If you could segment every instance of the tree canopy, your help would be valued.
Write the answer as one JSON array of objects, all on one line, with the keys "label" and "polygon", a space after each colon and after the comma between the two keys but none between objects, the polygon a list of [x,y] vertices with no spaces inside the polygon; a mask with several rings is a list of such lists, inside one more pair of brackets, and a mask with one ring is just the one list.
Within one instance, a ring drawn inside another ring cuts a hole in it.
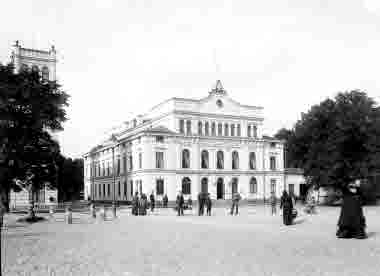
[{"label": "tree canopy", "polygon": [[380,109],[372,98],[368,97],[363,91],[354,90],[344,93],[340,93],[333,99],[327,99],[319,104],[312,107],[308,112],[303,114],[292,130],[281,129],[276,135],[277,138],[286,140],[286,150],[288,162],[293,166],[302,168],[309,183],[318,187],[323,186],[333,186],[337,188],[343,188],[356,179],[365,179],[380,168]]},{"label": "tree canopy", "polygon": [[56,166],[55,162],[59,152],[59,146],[57,142],[52,139],[50,131],[63,130],[63,122],[67,120],[65,108],[68,106],[68,95],[60,89],[60,85],[55,81],[44,80],[37,72],[29,71],[22,71],[18,73],[14,73],[13,65],[0,65],[0,175],[1,189],[6,192],[12,187],[15,178],[22,180],[33,174],[32,183],[33,188],[39,188],[43,182],[54,183],[53,179],[56,177]]}]

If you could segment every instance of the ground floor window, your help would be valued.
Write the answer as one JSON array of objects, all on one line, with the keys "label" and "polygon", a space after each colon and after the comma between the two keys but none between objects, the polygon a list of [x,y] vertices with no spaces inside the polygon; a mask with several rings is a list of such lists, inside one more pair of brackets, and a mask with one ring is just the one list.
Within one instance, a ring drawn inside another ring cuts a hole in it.
[{"label": "ground floor window", "polygon": [[156,182],[156,195],[163,195],[164,193],[164,180],[162,179],[157,179]]},{"label": "ground floor window", "polygon": [[270,182],[271,193],[277,194],[276,193],[276,179],[271,179]]},{"label": "ground floor window", "polygon": [[133,180],[131,180],[130,183],[130,195],[133,196]]},{"label": "ground floor window", "polygon": [[201,189],[202,193],[208,193],[208,178],[204,177],[203,179],[202,177],[201,184]]},{"label": "ground floor window", "polygon": [[237,193],[238,191],[238,177],[237,179],[236,177],[232,179],[232,194]]},{"label": "ground floor window", "polygon": [[257,192],[257,181],[255,177],[252,177],[250,181],[250,193],[252,194],[256,194]]},{"label": "ground floor window", "polygon": [[294,184],[289,184],[288,187],[289,194],[294,195]]},{"label": "ground floor window", "polygon": [[108,189],[108,193],[107,194],[109,198],[111,194],[110,190],[111,191],[110,187],[111,188],[109,183],[107,186]]},{"label": "ground floor window", "polygon": [[184,177],[182,180],[182,193],[186,195],[192,194],[191,193],[191,181],[189,177]]},{"label": "ground floor window", "polygon": [[118,181],[118,195],[120,198],[121,194],[121,188],[120,181]]},{"label": "ground floor window", "polygon": [[124,191],[124,195],[126,198],[127,194],[127,183],[124,179],[123,185]]}]

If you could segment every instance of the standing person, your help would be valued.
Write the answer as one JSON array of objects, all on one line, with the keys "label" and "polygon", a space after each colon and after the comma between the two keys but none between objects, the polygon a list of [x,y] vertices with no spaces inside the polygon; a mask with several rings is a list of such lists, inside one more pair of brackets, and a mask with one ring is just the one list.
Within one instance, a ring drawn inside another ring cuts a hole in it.
[{"label": "standing person", "polygon": [[155,198],[153,192],[153,190],[150,196],[150,202],[151,212],[153,212],[155,207]]},{"label": "standing person", "polygon": [[204,205],[203,201],[203,197],[202,193],[199,193],[198,196],[198,214],[199,216],[203,215]]},{"label": "standing person", "polygon": [[167,208],[168,204],[168,198],[166,193],[163,198],[163,207],[166,208]]},{"label": "standing person", "polygon": [[138,193],[137,191],[132,199],[132,215],[138,216],[136,215],[138,215],[139,205],[139,200]]},{"label": "standing person", "polygon": [[212,216],[211,215],[212,201],[210,197],[210,195],[208,192],[206,200],[207,214],[208,216]]},{"label": "standing person", "polygon": [[272,216],[276,215],[276,211],[277,199],[274,192],[271,192],[270,200],[271,208],[271,212]]},{"label": "standing person", "polygon": [[239,214],[238,213],[238,210],[239,202],[241,198],[240,194],[237,192],[232,195],[232,203],[231,210],[230,214],[233,215],[233,212],[235,208],[235,215]]},{"label": "standing person", "polygon": [[141,196],[139,212],[139,215],[145,216],[147,213],[148,204],[147,200],[147,196],[144,194],[141,195]]},{"label": "standing person", "polygon": [[343,190],[343,201],[341,206],[341,210],[338,222],[338,229],[336,235],[339,238],[349,238],[364,239],[368,237],[365,231],[366,225],[366,221],[363,212],[361,194],[358,184],[353,183]]},{"label": "standing person", "polygon": [[182,194],[182,192],[180,192],[177,196],[176,202],[177,208],[178,216],[183,216],[183,212],[184,198]]},{"label": "standing person", "polygon": [[286,225],[291,225],[292,221],[292,217],[293,205],[292,200],[288,193],[284,190],[281,198],[280,209],[283,209],[283,223]]},{"label": "standing person", "polygon": [[192,211],[192,202],[191,195],[188,199],[187,204],[188,209],[191,209]]}]

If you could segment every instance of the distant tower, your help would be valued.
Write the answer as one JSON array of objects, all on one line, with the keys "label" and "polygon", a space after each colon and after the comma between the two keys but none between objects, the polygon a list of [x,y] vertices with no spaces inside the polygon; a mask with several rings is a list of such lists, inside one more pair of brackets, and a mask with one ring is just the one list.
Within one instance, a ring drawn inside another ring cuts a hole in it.
[{"label": "distant tower", "polygon": [[24,48],[20,46],[18,39],[13,46],[11,58],[15,68],[15,72],[17,73],[21,70],[35,70],[39,72],[43,78],[52,81],[56,81],[56,65],[57,61],[56,56],[56,51],[54,46],[51,46],[49,51],[33,49]]}]

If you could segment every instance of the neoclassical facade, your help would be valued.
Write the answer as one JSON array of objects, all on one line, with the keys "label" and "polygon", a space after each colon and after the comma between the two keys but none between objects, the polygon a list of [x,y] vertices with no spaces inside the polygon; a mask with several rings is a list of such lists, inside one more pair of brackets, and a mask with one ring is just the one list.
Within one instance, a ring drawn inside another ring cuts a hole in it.
[{"label": "neoclassical facade", "polygon": [[[243,105],[233,100],[223,88],[219,79],[208,96],[200,100],[179,98],[172,98],[155,106],[148,112],[126,123],[117,131],[110,133],[109,138],[84,155],[84,178],[86,198],[103,201],[130,201],[132,196],[136,192],[149,194],[153,192],[159,200],[165,194],[173,201],[180,190],[186,198],[190,197],[195,201],[199,192],[209,192],[212,198],[217,200],[230,199],[233,192],[240,192],[244,199],[259,199],[268,198],[272,190],[279,197],[286,187],[283,154],[284,146],[282,141],[262,138],[263,114],[263,107]],[[298,193],[299,187],[291,187]]]}]

